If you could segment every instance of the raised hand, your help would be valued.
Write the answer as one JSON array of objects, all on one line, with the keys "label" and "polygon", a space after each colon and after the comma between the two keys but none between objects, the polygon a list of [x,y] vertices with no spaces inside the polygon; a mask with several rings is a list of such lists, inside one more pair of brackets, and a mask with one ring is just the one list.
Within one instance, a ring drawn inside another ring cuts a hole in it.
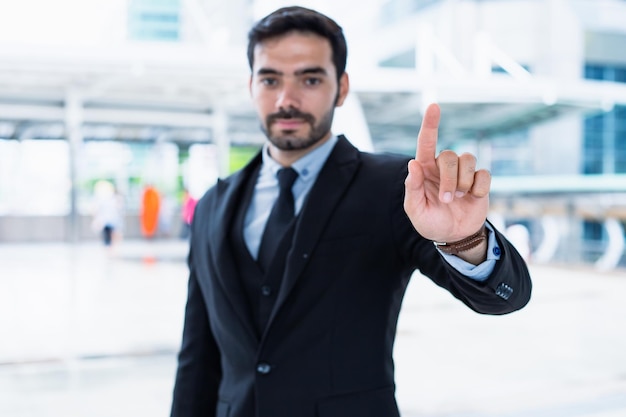
[{"label": "raised hand", "polygon": [[416,158],[410,161],[408,168],[409,172],[405,181],[405,193],[404,208],[413,225],[418,232],[427,239],[439,242],[454,242],[465,238],[477,232],[485,222],[489,207],[489,193],[491,181],[490,173],[485,169],[476,170],[476,158],[468,152],[458,156],[454,151],[446,150],[436,156],[440,110],[439,105],[431,104],[426,110],[418,136]]}]

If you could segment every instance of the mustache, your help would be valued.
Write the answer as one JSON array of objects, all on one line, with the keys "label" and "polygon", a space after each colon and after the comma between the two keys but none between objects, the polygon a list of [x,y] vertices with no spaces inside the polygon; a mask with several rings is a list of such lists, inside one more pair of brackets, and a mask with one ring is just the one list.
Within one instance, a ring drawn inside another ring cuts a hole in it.
[{"label": "mustache", "polygon": [[311,114],[302,112],[297,109],[291,107],[288,109],[281,109],[277,112],[271,114],[266,117],[266,122],[268,126],[272,123],[279,119],[301,119],[310,124],[314,124],[315,118]]}]

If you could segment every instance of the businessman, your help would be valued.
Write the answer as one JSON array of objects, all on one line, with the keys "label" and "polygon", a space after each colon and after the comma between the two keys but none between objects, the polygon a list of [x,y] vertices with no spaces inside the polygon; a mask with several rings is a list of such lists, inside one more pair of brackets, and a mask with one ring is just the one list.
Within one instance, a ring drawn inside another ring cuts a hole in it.
[{"label": "businessman", "polygon": [[416,158],[359,152],[346,137],[330,132],[334,109],[342,105],[349,91],[349,77],[345,71],[347,48],[341,28],[331,19],[313,10],[292,6],[275,11],[258,22],[249,33],[250,95],[268,142],[244,169],[217,183],[197,204],[192,227],[187,305],[171,413],[175,417],[399,417],[395,396],[392,354],[398,316],[404,292],[414,271],[419,271],[477,313],[506,314],[522,308],[530,299],[531,283],[526,264],[512,246],[488,221],[490,173],[476,169],[475,156],[447,151],[436,154],[440,108],[434,104],[426,110],[418,136]]}]

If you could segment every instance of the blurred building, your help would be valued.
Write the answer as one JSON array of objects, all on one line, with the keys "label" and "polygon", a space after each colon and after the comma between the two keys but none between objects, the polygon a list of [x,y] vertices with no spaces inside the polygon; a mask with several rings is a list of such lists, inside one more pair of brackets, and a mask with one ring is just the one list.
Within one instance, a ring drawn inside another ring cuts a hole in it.
[{"label": "blurred building", "polygon": [[[349,71],[353,94],[337,114],[334,130],[344,132],[362,149],[412,154],[424,106],[435,100],[443,107],[440,146],[477,154],[480,164],[493,172],[493,221],[504,227],[519,224],[529,228],[530,257],[539,262],[589,262],[605,268],[623,264],[624,222],[626,215],[626,54],[626,0],[370,0],[354,3],[320,0],[298,2],[332,15],[343,26],[349,43]],[[18,25],[0,34],[0,241],[93,238],[88,227],[90,188],[98,179],[112,180],[127,199],[129,237],[139,230],[132,228],[142,184],[155,183],[174,199],[185,186],[199,195],[220,176],[243,164],[264,140],[248,100],[245,48],[247,30],[256,19],[289,2],[274,0],[109,0],[76,11],[68,19],[66,9],[83,3],[66,0],[44,3],[57,24],[40,23],[42,35],[38,38]],[[30,18],[27,10],[0,5],[0,25]]]},{"label": "blurred building", "polygon": [[[534,257],[536,261],[591,262],[602,268],[623,264],[625,204],[626,108],[625,100],[626,51],[626,1],[549,0],[545,1],[419,1],[391,0],[381,4],[377,28],[363,44],[368,47],[367,57],[380,67],[398,70],[395,80],[410,86],[412,81],[401,78],[400,69],[405,68],[418,83],[409,94],[368,98],[363,100],[374,137],[380,146],[402,151],[410,142],[400,139],[410,137],[415,130],[417,102],[439,101],[444,111],[441,133],[444,146],[473,152],[494,175],[493,216],[505,226],[519,223],[530,228]],[[378,114],[386,116],[385,107],[395,114],[394,129],[388,129],[389,119],[377,121]]]},{"label": "blurred building", "polygon": [[128,30],[129,38],[135,40],[160,41],[180,41],[182,24],[181,17],[181,0],[162,0],[158,1],[150,0],[129,0],[128,23]]}]

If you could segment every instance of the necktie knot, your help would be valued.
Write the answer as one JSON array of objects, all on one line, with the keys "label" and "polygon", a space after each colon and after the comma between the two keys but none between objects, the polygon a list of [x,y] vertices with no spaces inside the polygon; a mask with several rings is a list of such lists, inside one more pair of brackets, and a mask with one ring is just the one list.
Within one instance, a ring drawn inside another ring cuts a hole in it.
[{"label": "necktie knot", "polygon": [[282,168],[278,170],[277,175],[280,191],[283,192],[290,190],[298,176],[298,174],[293,168],[289,167],[290,168]]}]

